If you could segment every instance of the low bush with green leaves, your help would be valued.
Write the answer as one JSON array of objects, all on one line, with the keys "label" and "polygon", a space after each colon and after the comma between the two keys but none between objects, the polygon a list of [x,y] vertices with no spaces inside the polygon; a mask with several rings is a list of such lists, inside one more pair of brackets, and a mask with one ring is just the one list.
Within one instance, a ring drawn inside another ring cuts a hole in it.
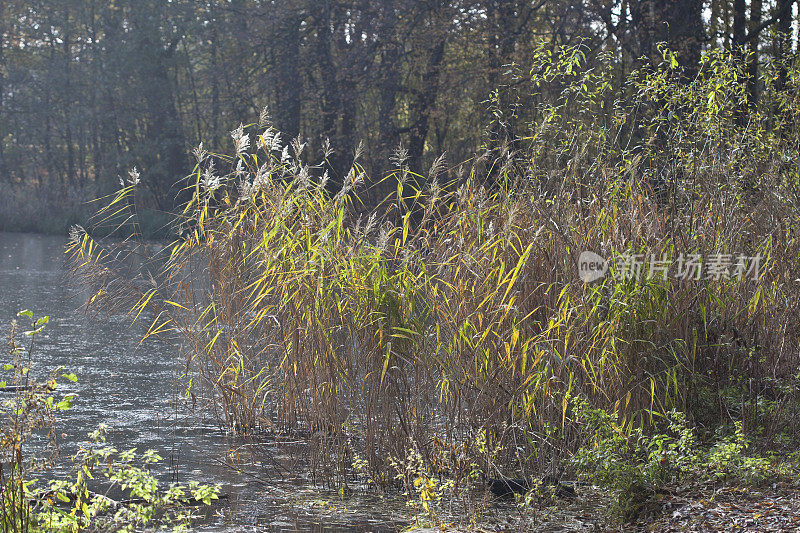
[{"label": "low bush with green leaves", "polygon": [[[18,313],[18,321],[12,322],[5,353],[9,358],[3,366],[3,376],[0,380],[0,469],[0,527],[3,531],[27,532],[35,522],[31,512],[31,495],[36,477],[51,463],[56,452],[54,421],[56,411],[69,409],[74,396],[69,394],[62,396],[57,393],[59,381],[76,381],[75,375],[66,373],[61,369],[55,370],[44,384],[33,378],[32,371],[34,364],[33,357],[39,333],[46,327],[50,317],[34,318],[31,311],[25,310]],[[30,456],[29,449],[33,447],[30,441],[33,436],[43,437],[40,442],[44,442],[36,456]]]},{"label": "low bush with green leaves", "polygon": [[[163,489],[152,470],[162,459],[154,450],[147,450],[139,455],[132,449],[120,452],[106,443],[106,427],[102,427],[90,434],[90,441],[81,448],[74,459],[75,472],[71,478],[51,481],[48,489],[35,495],[34,507],[37,525],[44,530],[66,532],[87,530],[139,531],[169,527],[176,531],[188,530],[193,516],[191,505],[209,505],[219,497],[219,486],[191,482],[187,485],[172,484]],[[123,494],[121,498],[113,499],[107,494]]]},{"label": "low bush with green leaves", "polygon": [[[47,316],[34,319],[32,311],[19,312],[20,320],[30,321],[30,328],[22,331],[27,343],[22,343],[18,337],[19,323],[12,323],[7,352],[11,359],[2,369],[10,376],[0,381],[0,396],[0,415],[3,421],[0,439],[0,530],[23,533],[44,531],[70,533],[81,531],[141,531],[169,527],[179,531],[188,529],[193,515],[191,505],[209,505],[219,497],[219,487],[195,482],[184,485],[173,484],[164,489],[152,469],[162,460],[154,450],[147,450],[138,457],[135,449],[120,452],[106,443],[106,428],[102,427],[90,434],[89,440],[67,464],[58,456],[56,442],[56,412],[70,409],[75,395],[58,393],[60,381],[77,382],[77,376],[58,368],[44,384],[33,378],[32,372],[37,336],[50,320]],[[57,466],[68,474],[55,475],[51,467]],[[42,487],[45,478],[50,479],[46,489]],[[109,494],[122,494],[113,500]]]},{"label": "low bush with green leaves", "polygon": [[733,432],[721,435],[711,443],[699,443],[683,412],[673,410],[657,416],[649,430],[621,422],[618,416],[602,409],[592,408],[584,398],[578,397],[572,400],[572,414],[583,432],[584,444],[567,462],[581,475],[614,490],[618,497],[616,512],[626,518],[634,518],[651,497],[669,487],[693,480],[722,480],[747,484],[757,484],[768,480],[787,479],[796,471],[797,464],[761,457],[748,449],[749,442],[745,436],[740,422],[735,422]]}]

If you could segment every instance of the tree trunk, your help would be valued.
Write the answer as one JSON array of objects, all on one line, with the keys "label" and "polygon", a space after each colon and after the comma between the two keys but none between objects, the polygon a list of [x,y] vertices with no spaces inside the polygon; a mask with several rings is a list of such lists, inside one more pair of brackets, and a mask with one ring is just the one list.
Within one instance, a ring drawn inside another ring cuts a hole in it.
[{"label": "tree trunk", "polygon": [[747,18],[746,11],[746,4],[745,0],[733,0],[733,39],[734,53],[741,57],[739,47],[743,46],[746,38],[746,22]]},{"label": "tree trunk", "polygon": [[[758,76],[759,70],[759,39],[758,35],[749,35],[748,66],[748,79],[747,83],[748,101],[752,107],[757,103],[759,94]],[[750,8],[750,28],[749,32],[754,32],[761,22],[762,12],[762,0],[752,0]]]},{"label": "tree trunk", "polygon": [[5,79],[6,63],[4,54],[5,44],[4,38],[5,32],[5,15],[0,8],[0,183],[11,180],[6,165],[4,153],[5,125],[4,103]]},{"label": "tree trunk", "polygon": [[69,14],[65,12],[65,22],[63,42],[63,47],[64,89],[62,95],[64,99],[65,135],[65,141],[67,156],[67,177],[66,181],[69,186],[74,188],[77,184],[76,175],[72,125],[71,99],[73,95],[71,85],[71,56],[69,18]]},{"label": "tree trunk", "polygon": [[332,18],[330,3],[326,2],[318,8],[319,12],[315,20],[316,40],[314,49],[321,89],[320,102],[322,118],[321,135],[331,141],[335,151],[329,162],[334,174],[329,182],[329,189],[334,190],[341,186],[344,175],[347,171],[349,166],[345,156],[346,148],[343,144],[339,144],[341,140],[337,132],[338,120],[342,105],[340,89],[341,83],[337,76],[337,72],[333,62],[331,46],[333,45],[331,32]]},{"label": "tree trunk", "polygon": [[384,169],[388,167],[390,156],[397,142],[397,128],[395,117],[397,98],[401,81],[400,76],[402,52],[401,45],[397,40],[397,18],[395,14],[395,0],[387,0],[383,5],[383,12],[379,32],[379,37],[385,45],[381,53],[381,66],[379,72],[378,86],[380,91],[380,98],[378,112],[378,154],[374,161],[373,170],[382,174]]},{"label": "tree trunk", "polygon": [[138,52],[142,58],[140,70],[141,88],[147,110],[148,121],[147,132],[150,143],[146,171],[147,184],[153,193],[157,206],[161,209],[167,210],[180,206],[186,199],[180,181],[188,173],[186,166],[187,160],[181,120],[176,107],[172,81],[169,75],[167,63],[169,52],[163,48],[160,40],[151,39],[146,30],[141,30],[143,35],[138,47]]},{"label": "tree trunk", "polygon": [[698,71],[703,42],[705,41],[702,14],[703,0],[665,0],[658,3],[659,16],[654,20],[656,33],[658,40],[666,42],[668,46],[678,54],[678,61],[684,70],[685,79],[690,80],[694,78]]},{"label": "tree trunk", "polygon": [[[517,14],[516,2],[501,1],[499,2],[491,2],[487,8],[487,22],[490,26],[489,31],[489,82],[488,86],[489,90],[497,90],[498,103],[502,108],[504,104],[502,98],[505,94],[501,89],[504,65],[510,62],[514,51],[517,31],[515,27]],[[490,141],[494,148],[505,145],[515,137],[511,122],[502,123],[499,119],[492,120],[490,132]]]},{"label": "tree trunk", "polygon": [[777,7],[779,12],[777,24],[776,47],[776,54],[779,60],[779,67],[778,76],[776,80],[776,86],[778,90],[783,90],[786,86],[788,75],[786,64],[791,59],[792,15],[792,5],[795,0],[779,0]]},{"label": "tree trunk", "polygon": [[443,32],[436,41],[430,53],[425,70],[422,76],[420,92],[418,96],[412,105],[410,116],[413,120],[413,124],[410,130],[409,151],[409,165],[412,171],[422,174],[422,160],[424,153],[425,143],[430,126],[430,117],[435,105],[438,96],[439,84],[439,71],[443,61],[446,42],[446,33]]},{"label": "tree trunk", "polygon": [[302,84],[299,71],[302,18],[296,10],[290,8],[280,22],[281,27],[278,32],[279,49],[277,55],[277,67],[275,120],[277,128],[289,139],[297,137],[300,133],[301,102],[302,96]]}]

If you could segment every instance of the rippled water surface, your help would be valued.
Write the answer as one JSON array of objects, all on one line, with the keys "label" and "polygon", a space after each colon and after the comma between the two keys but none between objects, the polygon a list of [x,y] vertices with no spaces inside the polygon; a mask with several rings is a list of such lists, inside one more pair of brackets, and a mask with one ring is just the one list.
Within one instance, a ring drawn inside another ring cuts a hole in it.
[{"label": "rippled water surface", "polygon": [[35,350],[35,371],[42,375],[61,365],[78,376],[78,382],[70,386],[77,396],[72,409],[61,414],[58,421],[62,456],[68,456],[101,422],[109,426],[109,439],[118,449],[153,448],[166,458],[162,478],[219,483],[226,498],[215,506],[212,517],[196,526],[198,531],[355,532],[394,532],[401,526],[383,499],[365,497],[341,501],[334,492],[327,492],[311,484],[304,473],[302,443],[250,442],[226,436],[211,418],[188,412],[181,400],[181,361],[174,347],[155,341],[138,344],[143,330],[138,326],[131,327],[129,317],[84,316],[82,308],[86,296],[69,286],[63,266],[64,238],[0,232],[0,322],[4,330],[19,310],[29,309],[37,316],[50,315],[50,321]]}]

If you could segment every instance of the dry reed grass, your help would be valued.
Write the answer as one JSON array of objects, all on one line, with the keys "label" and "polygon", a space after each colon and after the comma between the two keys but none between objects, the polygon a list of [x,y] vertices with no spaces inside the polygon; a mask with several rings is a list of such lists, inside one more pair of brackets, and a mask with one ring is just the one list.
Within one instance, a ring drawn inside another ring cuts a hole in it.
[{"label": "dry reed grass", "polygon": [[[409,172],[400,153],[396,169],[379,183],[395,188],[376,208],[365,212],[359,198],[369,186],[357,161],[337,195],[327,193],[321,165],[304,163],[300,141],[284,146],[274,129],[250,136],[256,125],[232,131],[237,153],[227,157],[198,149],[192,200],[183,212],[183,238],[169,246],[169,258],[137,271],[129,259],[139,248],[96,241],[84,232],[75,232],[70,250],[77,275],[95,290],[91,304],[122,307],[152,321],[147,336],[178,332],[185,343],[186,360],[226,424],[237,431],[297,431],[309,437],[316,472],[346,482],[353,467],[381,487],[393,483],[392,465],[408,463],[409,449],[427,472],[446,473],[458,486],[472,475],[551,470],[579,444],[568,398],[584,394],[593,404],[616,411],[629,427],[652,424],[654,415],[675,408],[688,413],[698,425],[731,417],[729,395],[741,398],[741,410],[734,414],[750,428],[771,424],[774,433],[794,423],[797,395],[780,387],[798,371],[798,295],[796,265],[800,250],[797,194],[796,89],[771,94],[785,108],[783,123],[754,110],[745,125],[737,118],[744,81],[731,57],[707,57],[698,79],[688,85],[672,75],[670,65],[630,76],[627,100],[613,99],[601,68],[590,69],[568,49],[561,63],[549,59],[551,96],[533,90],[534,122],[524,150],[479,158],[448,169],[440,159],[427,179]],[[674,277],[622,281],[610,275],[590,285],[579,280],[576,262],[585,249],[613,259],[633,252],[675,259],[681,254],[742,254],[762,257],[758,279],[681,280]],[[129,183],[99,216],[130,211],[137,187]],[[754,405],[767,394],[776,399],[776,412],[767,419]],[[543,67],[530,76],[540,87]]]}]

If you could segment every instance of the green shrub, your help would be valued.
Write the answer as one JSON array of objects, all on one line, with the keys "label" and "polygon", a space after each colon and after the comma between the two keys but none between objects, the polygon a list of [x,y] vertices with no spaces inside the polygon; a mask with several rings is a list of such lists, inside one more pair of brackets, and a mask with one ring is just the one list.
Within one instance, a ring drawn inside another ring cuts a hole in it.
[{"label": "green shrub", "polygon": [[[171,526],[174,531],[188,530],[193,515],[189,506],[196,504],[209,505],[219,497],[219,487],[190,482],[188,486],[173,484],[164,490],[150,470],[163,459],[152,450],[147,450],[138,457],[135,449],[119,452],[105,443],[105,426],[90,434],[90,442],[77,453],[74,461],[75,471],[69,480],[61,479],[52,481],[46,491],[35,495],[36,526],[44,531],[69,532],[87,530],[98,531],[138,531]],[[115,501],[104,494],[119,488],[126,498]],[[93,492],[91,483],[100,484],[106,493]]]},{"label": "green shrub", "polygon": [[[733,435],[724,435],[710,445],[699,444],[684,415],[676,410],[665,413],[661,422],[647,435],[641,427],[634,428],[620,424],[616,415],[589,406],[584,398],[575,398],[573,405],[573,414],[582,428],[585,443],[568,462],[581,474],[612,489],[618,496],[615,512],[626,519],[635,518],[649,499],[669,486],[690,480],[724,479],[728,481],[756,484],[769,479],[788,478],[794,470],[795,466],[748,453],[748,441],[743,433],[741,423],[736,422]],[[659,426],[666,431],[658,432]]]},{"label": "green shrub", "polygon": [[[21,319],[30,320],[30,328],[22,333],[29,341],[24,347],[18,340],[18,324],[12,323],[8,346],[11,362],[4,365],[4,371],[11,374],[10,379],[0,380],[0,394],[12,394],[0,403],[0,415],[4,420],[0,438],[0,527],[3,531],[25,533],[29,532],[126,531],[138,531],[156,526],[172,525],[177,530],[187,530],[192,516],[188,506],[197,503],[208,505],[219,496],[219,487],[192,482],[187,486],[175,485],[162,489],[150,469],[162,459],[153,450],[147,450],[137,459],[135,450],[120,452],[105,444],[105,426],[90,434],[91,443],[81,448],[72,462],[69,475],[54,478],[48,467],[54,466],[57,458],[55,443],[56,412],[70,409],[74,395],[60,396],[56,393],[59,381],[76,381],[77,377],[58,368],[44,384],[33,379],[31,373],[36,338],[50,320],[47,316],[33,320],[33,314],[28,310],[18,313]],[[118,488],[128,497],[118,502],[93,490],[95,484],[107,490]],[[32,436],[44,436],[48,446],[36,453],[30,453],[30,442]],[[39,477],[46,475],[52,479],[47,489],[38,489]]]},{"label": "green shrub", "polygon": [[[0,434],[0,527],[3,531],[26,532],[35,527],[31,509],[31,494],[36,475],[44,469],[55,453],[54,415],[56,411],[69,409],[73,395],[59,396],[56,392],[59,381],[76,379],[74,375],[64,373],[62,369],[57,369],[46,383],[39,383],[32,376],[34,350],[39,333],[46,327],[50,317],[45,316],[34,319],[31,311],[25,310],[18,314],[19,319],[27,323],[22,335],[26,342],[21,341],[18,322],[12,322],[7,345],[8,360],[3,367],[3,372],[9,376],[0,379],[0,416],[2,423]],[[30,457],[26,451],[32,436],[42,436],[45,448],[38,457]]]}]

